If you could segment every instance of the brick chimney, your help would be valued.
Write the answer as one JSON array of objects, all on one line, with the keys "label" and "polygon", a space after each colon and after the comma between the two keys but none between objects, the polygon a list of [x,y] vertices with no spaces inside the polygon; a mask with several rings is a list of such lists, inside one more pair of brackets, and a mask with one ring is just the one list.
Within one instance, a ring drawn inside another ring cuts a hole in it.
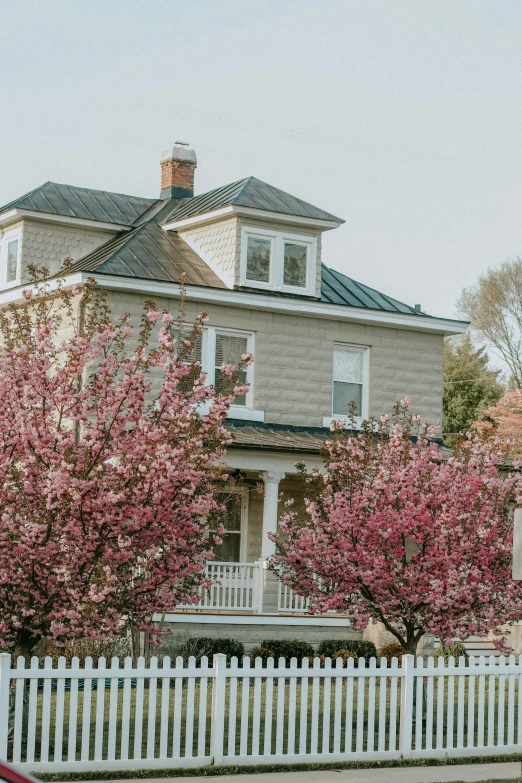
[{"label": "brick chimney", "polygon": [[177,141],[174,146],[163,153],[161,160],[161,191],[160,198],[179,198],[192,197],[194,194],[194,172],[197,165],[197,160],[195,151],[186,143]]}]

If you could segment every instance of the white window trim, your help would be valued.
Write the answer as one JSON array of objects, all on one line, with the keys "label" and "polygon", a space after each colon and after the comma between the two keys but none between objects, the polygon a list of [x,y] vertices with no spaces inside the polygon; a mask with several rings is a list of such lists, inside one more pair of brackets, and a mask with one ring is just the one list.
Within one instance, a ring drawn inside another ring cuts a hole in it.
[{"label": "white window trim", "polygon": [[[219,490],[221,494],[241,494],[241,506],[240,529],[240,557],[239,562],[246,563],[248,543],[248,487],[246,486],[230,487],[226,487]],[[222,561],[213,560],[209,563],[218,563]]]},{"label": "white window trim", "polygon": [[[207,325],[203,328],[202,339],[201,364],[206,376],[205,384],[215,386],[215,372],[216,338],[217,334],[235,335],[247,338],[247,352],[254,355],[254,346],[255,334],[251,332],[224,327],[212,326]],[[246,395],[245,405],[237,405],[231,404],[226,418],[228,418],[260,422],[264,422],[264,411],[253,409],[254,397],[254,366],[251,364],[246,367],[246,382],[250,385]],[[197,407],[203,415],[208,413],[209,407],[206,402]],[[187,328],[192,327],[188,323]]]},{"label": "white window trim", "polygon": [[[6,230],[4,234],[0,236],[0,277],[1,287],[5,290],[20,285],[21,279],[21,266],[22,244],[22,229],[19,227],[15,229]],[[17,275],[15,279],[7,282],[8,244],[14,240],[18,240]]]},{"label": "white window trim", "polygon": [[[266,229],[242,226],[241,235],[240,274],[240,285],[289,293],[311,295],[315,296],[316,290],[317,238],[313,236],[271,231]],[[269,282],[263,282],[248,279],[246,275],[247,265],[247,249],[249,237],[271,240]],[[307,250],[307,260],[306,287],[284,285],[284,244],[289,243],[304,245]]]},{"label": "white window trim", "polygon": [[359,351],[363,355],[362,378],[362,410],[361,415],[355,417],[355,428],[360,429],[364,420],[368,418],[369,414],[369,389],[370,347],[358,344],[344,343],[337,342],[333,344],[332,357],[332,365],[331,416],[323,418],[323,427],[330,427],[334,421],[346,420],[346,427],[350,429],[352,425],[347,415],[333,414],[333,397],[334,391],[333,364],[334,352],[336,348],[346,348]]}]

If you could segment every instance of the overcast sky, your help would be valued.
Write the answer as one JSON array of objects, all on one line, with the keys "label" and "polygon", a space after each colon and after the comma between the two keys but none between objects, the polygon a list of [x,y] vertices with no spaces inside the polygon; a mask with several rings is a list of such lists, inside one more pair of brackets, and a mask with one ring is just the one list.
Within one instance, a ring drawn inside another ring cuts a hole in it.
[{"label": "overcast sky", "polygon": [[522,2],[516,0],[103,0],[0,0],[2,31],[0,38],[0,203],[5,203],[48,180],[151,197],[159,194],[159,157],[177,139],[191,142],[198,153],[197,194],[251,174],[345,218],[346,225],[325,235],[323,261],[354,278],[435,315],[452,316],[462,287],[472,284],[483,270],[522,253]]}]

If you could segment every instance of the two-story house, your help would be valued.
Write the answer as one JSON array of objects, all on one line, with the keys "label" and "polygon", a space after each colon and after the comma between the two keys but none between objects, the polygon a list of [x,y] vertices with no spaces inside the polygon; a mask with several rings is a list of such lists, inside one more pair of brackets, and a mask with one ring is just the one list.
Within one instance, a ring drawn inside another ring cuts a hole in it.
[{"label": "two-story house", "polygon": [[197,352],[211,384],[216,382],[223,361],[237,361],[244,352],[252,352],[255,361],[246,374],[250,390],[231,407],[228,424],[232,439],[226,460],[235,473],[227,500],[227,533],[209,569],[215,584],[197,607],[178,608],[165,618],[182,634],[233,635],[250,643],[275,634],[311,638],[354,635],[346,616],[310,617],[303,600],[280,586],[263,566],[275,547],[267,535],[277,529],[279,493],[303,500],[304,484],[295,464],[305,462],[309,468],[321,464],[320,451],[333,419],[345,416],[352,401],[362,417],[389,413],[396,401],[407,393],[424,420],[441,421],[444,336],[466,331],[463,323],[432,317],[332,269],[322,254],[322,232],[334,230],[344,221],[332,214],[252,177],[194,196],[195,152],[178,142],[161,158],[161,190],[159,198],[144,198],[48,182],[0,209],[0,303],[19,300],[30,263],[45,264],[56,274],[66,256],[75,260],[68,279],[72,285],[93,276],[107,291],[112,312],[141,313],[145,298],[154,297],[159,307],[178,312],[180,274],[186,274],[187,320],[205,309],[209,320]]}]

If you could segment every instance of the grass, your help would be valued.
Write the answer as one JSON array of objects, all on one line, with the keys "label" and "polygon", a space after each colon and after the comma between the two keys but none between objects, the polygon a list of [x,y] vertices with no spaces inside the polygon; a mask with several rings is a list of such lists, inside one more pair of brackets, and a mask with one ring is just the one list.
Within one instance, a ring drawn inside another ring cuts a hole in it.
[{"label": "grass", "polygon": [[[149,769],[97,772],[58,772],[54,773],[32,772],[33,776],[45,783],[55,783],[71,781],[120,780],[158,778],[197,777],[213,777],[223,775],[235,775],[286,772],[371,769],[381,769],[407,767],[428,767],[451,766],[463,764],[477,764],[521,762],[522,755],[516,755],[414,760],[390,760],[378,762],[362,761],[306,764],[308,763],[237,766],[210,766],[187,769]],[[483,783],[507,783],[506,779],[488,781]]]}]

